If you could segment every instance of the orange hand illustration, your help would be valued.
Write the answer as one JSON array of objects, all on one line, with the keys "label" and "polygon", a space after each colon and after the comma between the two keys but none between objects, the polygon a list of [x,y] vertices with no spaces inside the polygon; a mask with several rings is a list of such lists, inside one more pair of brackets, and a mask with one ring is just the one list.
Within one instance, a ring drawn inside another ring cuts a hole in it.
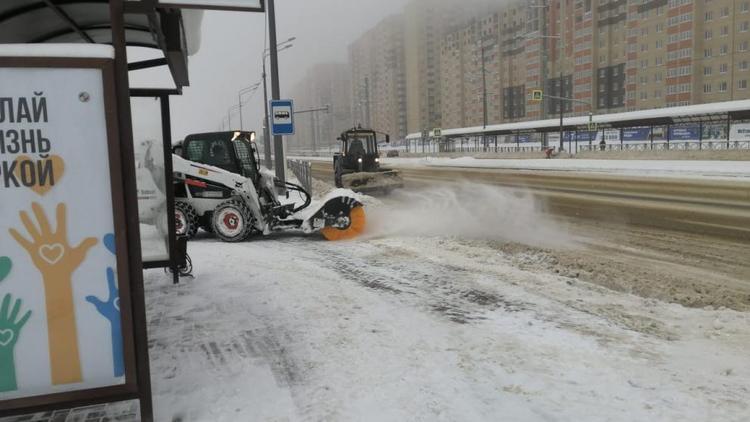
[{"label": "orange hand illustration", "polygon": [[97,238],[88,238],[75,248],[68,243],[66,209],[65,204],[58,204],[56,212],[57,222],[56,231],[53,232],[48,219],[40,205],[34,202],[31,206],[39,227],[35,226],[25,211],[20,212],[20,218],[31,239],[26,238],[13,229],[9,230],[11,235],[29,254],[34,264],[42,274],[45,290],[52,381],[54,385],[74,383],[82,381],[72,286],[72,274],[81,265],[90,249],[97,244]]}]

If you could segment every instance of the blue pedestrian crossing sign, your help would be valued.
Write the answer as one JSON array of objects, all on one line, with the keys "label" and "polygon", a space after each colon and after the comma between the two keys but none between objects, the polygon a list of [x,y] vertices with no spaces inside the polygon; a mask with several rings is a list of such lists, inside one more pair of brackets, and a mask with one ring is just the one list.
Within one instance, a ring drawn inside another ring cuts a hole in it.
[{"label": "blue pedestrian crossing sign", "polygon": [[270,103],[270,115],[272,134],[274,136],[294,135],[295,131],[294,118],[294,111],[293,100],[272,100]]}]

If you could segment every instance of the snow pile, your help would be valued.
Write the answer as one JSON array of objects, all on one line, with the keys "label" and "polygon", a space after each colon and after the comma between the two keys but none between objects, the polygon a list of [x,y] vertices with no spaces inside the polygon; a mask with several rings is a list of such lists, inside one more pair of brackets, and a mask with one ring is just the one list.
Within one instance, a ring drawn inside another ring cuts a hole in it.
[{"label": "snow pile", "polygon": [[421,158],[387,158],[382,160],[384,164],[394,166],[398,168],[405,167],[477,168],[513,170],[546,171],[568,171],[592,173],[602,173],[633,176],[693,178],[713,178],[734,180],[747,178],[750,173],[750,161],[713,161],[691,160],[604,160],[586,159],[564,160],[532,159],[478,159],[471,157],[451,158],[423,157]]},{"label": "snow pile", "polygon": [[438,187],[422,191],[394,192],[393,197],[381,206],[368,208],[368,238],[375,238],[402,236],[442,236],[515,242],[534,246],[547,247],[565,246],[572,243],[573,239],[561,225],[540,211],[534,198],[529,194],[515,190],[470,183],[464,183]]}]

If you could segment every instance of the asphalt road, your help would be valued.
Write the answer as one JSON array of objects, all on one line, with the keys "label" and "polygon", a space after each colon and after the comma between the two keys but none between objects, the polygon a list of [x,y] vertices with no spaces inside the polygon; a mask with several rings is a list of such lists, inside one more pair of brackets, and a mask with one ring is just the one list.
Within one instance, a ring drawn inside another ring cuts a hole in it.
[{"label": "asphalt road", "polygon": [[[417,190],[442,184],[471,182],[510,188],[532,193],[545,213],[565,225],[574,234],[583,237],[583,247],[561,248],[547,252],[553,257],[552,270],[617,290],[694,307],[725,307],[750,312],[750,183],[728,180],[639,177],[587,173],[434,167],[430,168],[400,167],[407,190]],[[313,176],[329,183],[334,179],[328,163],[313,163]],[[516,247],[498,244],[500,250]]]},{"label": "asphalt road", "polygon": [[[398,167],[405,180],[407,190],[447,183],[471,182],[517,189],[532,192],[540,201],[545,210],[553,215],[585,220],[592,220],[620,225],[657,228],[745,241],[750,241],[750,183],[737,181],[700,179],[686,180],[671,178],[637,177],[611,175],[600,173],[581,173],[550,171],[528,171],[489,169],[433,167]],[[332,183],[333,178],[332,167],[327,163],[315,162],[313,166],[313,177]]]}]

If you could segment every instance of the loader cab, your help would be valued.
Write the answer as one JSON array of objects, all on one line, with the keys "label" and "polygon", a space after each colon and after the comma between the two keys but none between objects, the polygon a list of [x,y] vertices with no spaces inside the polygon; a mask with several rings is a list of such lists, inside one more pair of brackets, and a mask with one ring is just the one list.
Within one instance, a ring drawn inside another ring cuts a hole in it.
[{"label": "loader cab", "polygon": [[190,161],[212,166],[249,178],[256,184],[260,178],[260,161],[257,147],[254,142],[255,138],[255,132],[235,131],[237,132],[220,132],[188,135],[182,144],[180,152],[182,157]]},{"label": "loader cab", "polygon": [[[372,130],[359,128],[356,128],[343,133],[339,139],[342,143],[342,147],[340,155],[341,163],[344,169],[348,169],[362,171],[376,171],[379,167],[378,133]],[[384,135],[387,143],[390,140],[388,135]]]}]

